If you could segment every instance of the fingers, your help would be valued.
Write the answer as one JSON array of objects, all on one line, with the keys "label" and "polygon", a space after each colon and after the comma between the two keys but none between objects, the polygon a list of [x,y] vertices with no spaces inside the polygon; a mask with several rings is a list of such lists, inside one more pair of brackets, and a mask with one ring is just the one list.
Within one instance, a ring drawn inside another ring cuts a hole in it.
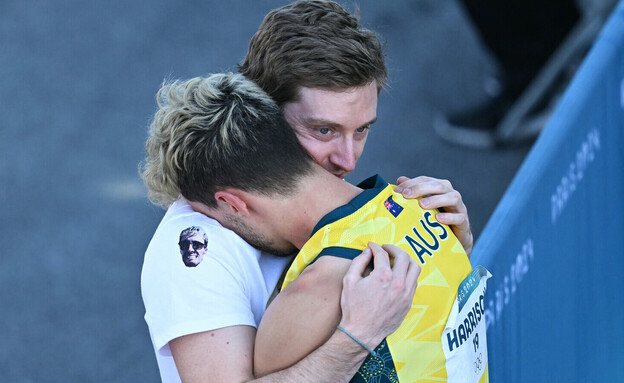
[{"label": "fingers", "polygon": [[449,181],[422,176],[412,179],[402,176],[397,179],[397,186],[394,190],[407,198],[417,198],[431,195],[444,194],[454,191],[453,187]]},{"label": "fingers", "polygon": [[405,281],[404,285],[406,288],[415,290],[417,280],[421,270],[420,266],[415,259],[411,258],[406,251],[395,245],[388,244],[383,246],[383,249],[387,251],[394,259],[394,263],[392,269],[395,276]]},{"label": "fingers", "polygon": [[438,213],[435,217],[438,222],[448,225],[455,226],[463,226],[467,224],[468,218],[467,214],[463,213],[452,213],[447,212],[443,213]]},{"label": "fingers", "polygon": [[410,300],[413,299],[414,294],[417,287],[417,281],[419,276],[421,272],[421,266],[417,263],[415,259],[409,258],[409,266],[406,277],[405,282],[407,288],[411,290]]},{"label": "fingers", "polygon": [[404,176],[400,176],[397,180],[396,184],[399,185],[400,185],[405,182],[411,180],[408,177]]},{"label": "fingers", "polygon": [[406,275],[408,270],[410,257],[406,252],[399,247],[391,244],[386,244],[381,247],[388,253],[388,254],[393,260],[392,268],[393,272],[401,276]]},{"label": "fingers", "polygon": [[383,249],[387,251],[391,255],[393,260],[392,271],[392,281],[391,285],[397,294],[405,296],[406,301],[412,302],[416,281],[407,280],[410,273],[410,269],[412,266],[412,258],[402,249],[394,245],[386,244],[388,245],[383,245]]},{"label": "fingers", "polygon": [[[423,197],[420,202],[420,206],[425,209],[443,209],[448,212],[455,213],[466,214],[467,219],[467,208],[463,202],[461,194],[453,188],[452,184],[448,180],[444,180],[421,176],[413,179],[402,176],[397,179],[398,186],[395,188],[395,192],[402,193],[404,197],[415,198]],[[455,216],[448,219],[458,220],[462,218]]]},{"label": "fingers", "polygon": [[[412,306],[412,302],[421,268],[403,249],[393,245],[384,245],[383,247],[371,242],[365,251],[353,261],[347,275],[341,297],[342,318],[339,324],[346,328],[368,346],[373,348],[380,343],[382,339],[395,331],[400,325]],[[361,276],[370,261],[372,255],[375,269],[366,277]],[[394,261],[390,268],[390,259]]]},{"label": "fingers", "polygon": [[383,270],[391,270],[389,256],[387,252],[380,246],[374,242],[370,242],[368,248],[370,248],[374,257],[374,270],[380,271]]},{"label": "fingers", "polygon": [[412,181],[412,182],[421,183],[438,180],[438,179],[430,177],[424,176],[420,176],[412,179],[405,176],[400,176],[397,180],[397,185],[403,186],[405,185],[401,185],[405,182]]},{"label": "fingers", "polygon": [[445,211],[456,213],[467,213],[467,209],[464,204],[460,193],[454,190],[443,194],[434,195],[430,195],[425,198],[421,199],[420,204],[422,208],[427,209],[437,209],[444,208]]},{"label": "fingers", "polygon": [[345,280],[348,277],[354,277],[361,278],[371,260],[372,253],[370,248],[365,248],[361,254],[354,258],[345,276]]},{"label": "fingers", "polygon": [[444,180],[422,176],[412,179],[402,176],[397,179],[397,185],[394,192],[400,193],[407,198],[418,198],[423,197],[419,202],[421,208],[429,210],[437,208],[440,212],[436,215],[436,219],[441,223],[449,225],[470,257],[473,245],[473,237],[470,227],[467,209],[463,201],[460,193],[454,189],[452,185],[448,180]]},{"label": "fingers", "polygon": [[471,253],[474,239],[473,238],[467,213],[460,214],[458,213],[454,214],[448,213],[440,213],[436,215],[436,220],[441,223],[448,225],[462,245],[469,257]]},{"label": "fingers", "polygon": [[469,257],[473,246],[473,238],[467,213],[438,213],[436,216],[436,220],[441,223],[448,225],[459,240],[464,248]]}]

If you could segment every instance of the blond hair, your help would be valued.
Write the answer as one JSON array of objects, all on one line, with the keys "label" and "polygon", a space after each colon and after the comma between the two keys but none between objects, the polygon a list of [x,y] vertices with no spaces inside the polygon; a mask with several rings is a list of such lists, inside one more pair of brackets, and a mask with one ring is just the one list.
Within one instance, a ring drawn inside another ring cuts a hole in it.
[{"label": "blond hair", "polygon": [[[292,184],[279,175],[271,176],[266,168],[271,167],[277,172],[300,171],[301,165],[292,164],[289,158],[303,158],[309,158],[283,117],[275,102],[255,84],[239,74],[227,73],[195,78],[184,82],[178,81],[163,84],[157,95],[158,110],[150,127],[150,133],[146,143],[146,158],[140,169],[140,173],[148,189],[148,196],[153,203],[166,207],[182,196],[190,200],[202,202],[209,206],[215,206],[214,192],[223,187],[230,186],[267,193],[292,191]],[[285,151],[281,143],[272,141],[289,142],[292,148]],[[271,166],[270,161],[283,163]]]}]

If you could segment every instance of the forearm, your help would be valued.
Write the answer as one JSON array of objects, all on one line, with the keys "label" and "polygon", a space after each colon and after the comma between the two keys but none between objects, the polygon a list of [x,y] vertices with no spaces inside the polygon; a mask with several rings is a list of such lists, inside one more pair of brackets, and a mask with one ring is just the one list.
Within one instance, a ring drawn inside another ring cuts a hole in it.
[{"label": "forearm", "polygon": [[348,382],[356,374],[358,369],[368,354],[366,350],[346,335],[340,331],[335,331],[333,335],[320,347],[294,365],[286,369],[265,376],[253,381],[258,383],[267,382],[301,382],[305,383],[310,382]]},{"label": "forearm", "polygon": [[249,326],[231,326],[225,328],[179,337],[169,342],[174,359],[182,382],[187,383],[220,382],[340,382],[348,382],[355,374],[367,355],[363,348],[340,331],[336,331],[314,351],[291,366],[262,377],[253,373],[253,353],[255,329]]}]

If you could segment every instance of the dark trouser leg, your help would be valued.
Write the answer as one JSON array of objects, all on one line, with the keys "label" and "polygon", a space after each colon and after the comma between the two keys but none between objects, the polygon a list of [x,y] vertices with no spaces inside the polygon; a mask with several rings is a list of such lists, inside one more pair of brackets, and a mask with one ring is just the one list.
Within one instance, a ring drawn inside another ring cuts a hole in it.
[{"label": "dark trouser leg", "polygon": [[512,99],[517,98],[539,71],[579,18],[579,12],[574,1],[570,0],[461,0],[484,42],[498,60],[506,76],[505,82],[508,94]]}]

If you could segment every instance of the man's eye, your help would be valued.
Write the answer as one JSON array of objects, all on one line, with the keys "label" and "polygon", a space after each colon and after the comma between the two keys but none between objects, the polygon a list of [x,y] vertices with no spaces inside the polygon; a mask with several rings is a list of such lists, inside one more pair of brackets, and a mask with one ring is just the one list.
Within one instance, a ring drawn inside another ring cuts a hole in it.
[{"label": "man's eye", "polygon": [[371,127],[368,125],[360,127],[356,130],[358,133],[362,133],[368,130]]},{"label": "man's eye", "polygon": [[321,128],[319,128],[319,132],[324,135],[328,134],[330,131],[330,129],[325,127]]}]

